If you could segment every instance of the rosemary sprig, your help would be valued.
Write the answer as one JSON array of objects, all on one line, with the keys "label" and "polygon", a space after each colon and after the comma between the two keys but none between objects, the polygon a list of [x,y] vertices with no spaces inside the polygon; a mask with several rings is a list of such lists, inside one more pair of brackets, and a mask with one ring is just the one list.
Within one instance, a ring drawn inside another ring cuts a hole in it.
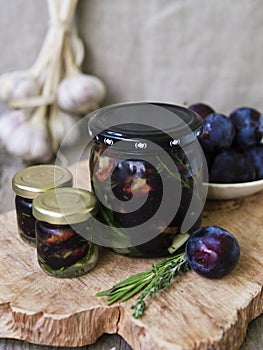
[{"label": "rosemary sprig", "polygon": [[168,287],[174,277],[188,271],[189,267],[186,257],[185,252],[178,253],[179,254],[165,258],[152,265],[152,268],[143,272],[134,275],[116,284],[110,289],[97,293],[96,296],[106,296],[108,299],[108,305],[110,305],[117,301],[123,302],[129,299],[141,291],[141,295],[137,298],[135,304],[131,307],[134,311],[133,315],[136,319],[142,316],[146,307],[146,297],[155,297],[157,292]]},{"label": "rosemary sprig", "polygon": [[[157,156],[156,158],[159,162],[159,173],[164,170],[172,177],[178,180],[179,181],[181,181],[182,186],[187,189],[191,191],[192,191],[193,195],[197,197],[197,199],[202,200],[199,193],[196,193],[196,191],[193,191],[193,187],[191,187],[189,183],[189,179],[193,179],[191,180],[196,183],[197,181],[196,177],[194,176],[189,177],[191,178],[184,178],[177,173],[173,173],[168,167],[161,159],[161,158]],[[177,163],[187,170],[191,173],[192,171],[189,169],[187,167],[182,160],[177,157],[175,158],[177,162]]]}]

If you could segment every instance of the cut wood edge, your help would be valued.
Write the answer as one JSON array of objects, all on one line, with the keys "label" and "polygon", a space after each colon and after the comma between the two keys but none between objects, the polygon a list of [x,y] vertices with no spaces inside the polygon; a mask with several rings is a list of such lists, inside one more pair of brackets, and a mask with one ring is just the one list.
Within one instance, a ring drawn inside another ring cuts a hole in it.
[{"label": "cut wood edge", "polygon": [[[213,350],[220,350],[225,349],[238,350],[245,339],[249,323],[255,319],[263,313],[263,306],[261,302],[263,297],[263,287],[258,284],[257,283],[258,289],[252,299],[247,304],[236,311],[232,318],[234,322],[230,325],[226,323],[225,327],[218,326],[218,335],[217,339],[213,338],[209,339],[205,338],[201,341],[197,341],[188,348],[197,349],[208,350],[213,348]],[[148,349],[161,350],[183,350],[185,344],[181,344],[172,343],[156,337],[153,331],[142,322],[142,320],[133,318],[131,309],[130,314],[124,307],[120,307],[120,321],[118,324],[117,334],[121,336],[132,348],[140,350]],[[164,317],[161,313],[160,317]]]},{"label": "cut wood edge", "polygon": [[112,334],[117,333],[118,325],[120,317],[120,313],[119,306],[109,307],[97,307],[92,309],[82,310],[75,313],[62,315],[54,315],[46,313],[42,311],[36,312],[29,312],[12,306],[10,302],[5,302],[0,304],[0,312],[1,316],[0,323],[0,338],[9,338],[27,341],[27,342],[40,345],[74,347],[87,345],[95,343],[98,338],[105,333]]}]

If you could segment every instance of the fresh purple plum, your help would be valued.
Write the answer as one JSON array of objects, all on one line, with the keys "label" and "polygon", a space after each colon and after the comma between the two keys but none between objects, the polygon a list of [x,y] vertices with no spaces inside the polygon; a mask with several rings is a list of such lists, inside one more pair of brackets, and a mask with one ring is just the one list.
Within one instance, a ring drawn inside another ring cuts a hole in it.
[{"label": "fresh purple plum", "polygon": [[208,170],[210,170],[215,158],[217,155],[217,153],[209,152],[204,152],[205,159],[207,164]]},{"label": "fresh purple plum", "polygon": [[255,145],[259,143],[263,135],[263,116],[256,110],[252,108],[246,107],[242,107],[236,109],[231,113],[229,117],[234,125],[236,132],[235,138],[233,144],[233,145],[241,150],[243,150],[251,146]]},{"label": "fresh purple plum", "polygon": [[240,256],[240,247],[238,241],[232,234],[220,227],[216,226],[207,226],[199,229],[191,235],[186,245],[186,258],[192,270],[205,277],[210,278],[220,278],[231,272],[237,264]]},{"label": "fresh purple plum", "polygon": [[263,144],[259,144],[261,145],[254,146],[250,148],[245,151],[245,155],[254,167],[256,172],[256,176],[255,179],[258,180],[263,179]]},{"label": "fresh purple plum", "polygon": [[230,148],[234,139],[235,135],[235,130],[232,121],[224,115],[217,113],[213,113],[215,114],[210,114],[203,119],[203,133],[199,136],[199,140],[205,152],[219,152],[226,149]]},{"label": "fresh purple plum", "polygon": [[217,155],[211,167],[210,172],[210,183],[239,183],[251,181],[255,180],[256,171],[254,167],[244,154],[238,152],[234,150],[229,150],[221,152]]},{"label": "fresh purple plum", "polygon": [[194,103],[196,104],[192,104],[187,108],[190,109],[192,111],[193,111],[198,114],[203,118],[210,114],[215,113],[214,109],[213,109],[208,105],[204,103]]}]

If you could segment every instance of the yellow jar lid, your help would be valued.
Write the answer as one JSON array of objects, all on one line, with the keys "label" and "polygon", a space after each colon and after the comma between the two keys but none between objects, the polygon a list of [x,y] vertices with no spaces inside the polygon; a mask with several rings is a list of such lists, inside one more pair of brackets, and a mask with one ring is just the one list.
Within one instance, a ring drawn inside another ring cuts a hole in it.
[{"label": "yellow jar lid", "polygon": [[38,195],[33,201],[32,211],[34,217],[38,220],[50,223],[51,224],[56,224],[63,225],[74,224],[85,221],[97,212],[97,201],[95,196],[90,192],[86,190],[77,188],[65,188],[57,188]]},{"label": "yellow jar lid", "polygon": [[16,173],[12,180],[12,186],[15,193],[20,196],[26,198],[30,199],[34,199],[38,194],[42,193],[57,187],[68,186],[66,187],[72,186],[73,178],[72,173],[67,169],[59,166],[48,164],[43,165],[39,165],[28,167]]}]

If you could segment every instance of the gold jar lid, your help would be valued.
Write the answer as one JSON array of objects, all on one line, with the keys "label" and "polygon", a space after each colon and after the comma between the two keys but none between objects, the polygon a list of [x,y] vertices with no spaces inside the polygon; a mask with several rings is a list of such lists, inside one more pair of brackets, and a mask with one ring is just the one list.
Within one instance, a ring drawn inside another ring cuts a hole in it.
[{"label": "gold jar lid", "polygon": [[74,224],[85,221],[97,212],[97,201],[95,196],[90,192],[86,190],[77,188],[65,188],[57,188],[41,194],[34,199],[32,209],[33,215],[37,220],[47,222],[51,224],[56,224],[63,225]]},{"label": "gold jar lid", "polygon": [[39,193],[45,192],[54,188],[59,187],[72,186],[73,178],[72,173],[67,169],[59,166],[48,164],[43,165],[30,166],[16,173],[12,180],[12,186],[15,193],[20,196],[26,198],[30,199],[34,199]]}]

